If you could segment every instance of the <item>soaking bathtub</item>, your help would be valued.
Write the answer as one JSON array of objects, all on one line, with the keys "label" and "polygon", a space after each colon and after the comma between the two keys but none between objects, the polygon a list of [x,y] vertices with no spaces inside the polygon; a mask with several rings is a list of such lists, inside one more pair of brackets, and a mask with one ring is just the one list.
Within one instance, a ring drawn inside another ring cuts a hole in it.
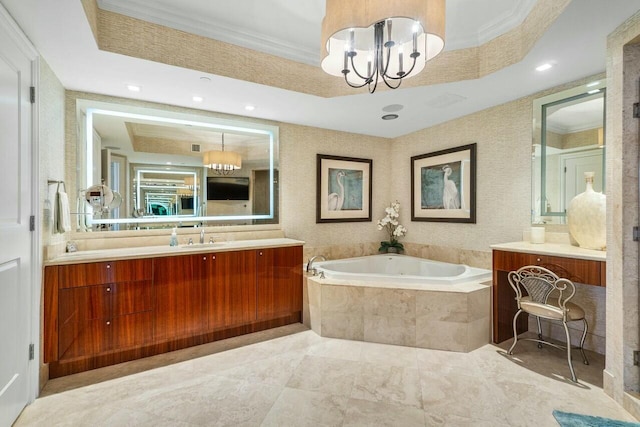
[{"label": "soaking bathtub", "polygon": [[432,349],[467,352],[489,343],[491,338],[491,319],[490,304],[492,271],[461,265],[445,263],[401,255],[373,255],[363,257],[319,262],[312,265],[317,271],[317,275],[307,275],[305,280],[306,294],[303,319],[305,323],[320,336]]},{"label": "soaking bathtub", "polygon": [[384,254],[386,255],[375,255],[314,263],[314,267],[328,279],[365,281],[370,283],[377,282],[392,282],[397,284],[452,285],[470,282],[481,282],[491,279],[492,271],[459,264],[452,264],[402,255]]}]

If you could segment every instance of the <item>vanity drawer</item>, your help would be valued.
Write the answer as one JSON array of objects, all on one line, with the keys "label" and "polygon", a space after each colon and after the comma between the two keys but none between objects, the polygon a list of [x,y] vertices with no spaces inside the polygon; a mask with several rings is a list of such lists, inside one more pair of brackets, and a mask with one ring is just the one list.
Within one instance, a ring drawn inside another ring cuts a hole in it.
[{"label": "vanity drawer", "polygon": [[152,280],[152,259],[135,260],[112,261],[69,265],[62,265],[58,267],[59,281],[59,285],[60,289],[75,287],[142,280]]},{"label": "vanity drawer", "polygon": [[532,260],[531,265],[537,265],[548,269],[552,271],[560,277],[568,279],[576,283],[588,284],[597,286],[601,286],[601,262],[588,260],[568,258],[552,256],[532,255]]},{"label": "vanity drawer", "polygon": [[566,278],[574,282],[579,283],[598,286],[604,285],[602,277],[603,262],[597,261],[562,257],[545,255],[493,250],[493,266],[494,270],[505,271],[513,271],[527,265],[537,265],[548,269],[552,271],[560,277]]}]

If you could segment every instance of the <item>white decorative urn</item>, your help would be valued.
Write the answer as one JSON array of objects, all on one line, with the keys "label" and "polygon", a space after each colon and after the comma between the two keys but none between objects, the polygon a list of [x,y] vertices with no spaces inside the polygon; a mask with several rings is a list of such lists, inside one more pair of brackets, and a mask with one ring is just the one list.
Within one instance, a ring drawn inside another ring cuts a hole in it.
[{"label": "white decorative urn", "polygon": [[594,172],[585,172],[586,191],[574,197],[569,204],[567,211],[567,219],[570,233],[580,247],[589,249],[600,250],[606,250],[606,195],[593,191],[593,186]]}]

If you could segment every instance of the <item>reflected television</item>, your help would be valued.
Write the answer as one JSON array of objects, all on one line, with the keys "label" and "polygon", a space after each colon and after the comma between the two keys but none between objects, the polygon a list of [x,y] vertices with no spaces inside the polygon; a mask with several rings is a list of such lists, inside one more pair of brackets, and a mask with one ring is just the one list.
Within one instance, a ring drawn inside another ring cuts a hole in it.
[{"label": "reflected television", "polygon": [[240,200],[249,201],[249,177],[207,177],[207,200]]}]

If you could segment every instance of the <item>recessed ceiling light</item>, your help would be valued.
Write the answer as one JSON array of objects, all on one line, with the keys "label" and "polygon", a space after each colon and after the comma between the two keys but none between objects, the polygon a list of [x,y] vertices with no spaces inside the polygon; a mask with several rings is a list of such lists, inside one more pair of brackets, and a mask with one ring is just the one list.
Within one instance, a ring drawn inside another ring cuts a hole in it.
[{"label": "recessed ceiling light", "polygon": [[193,96],[193,98],[192,98],[194,102],[201,102],[203,101],[203,97],[199,96]]},{"label": "recessed ceiling light", "polygon": [[595,90],[591,90],[586,93],[590,94],[594,94],[600,92],[600,89],[593,89]]},{"label": "recessed ceiling light", "polygon": [[394,120],[398,118],[400,116],[397,114],[388,114],[381,117],[384,120]]},{"label": "recessed ceiling light", "polygon": [[171,162],[166,162],[167,165],[171,165],[173,163]]},{"label": "recessed ceiling light", "polygon": [[545,71],[553,67],[554,66],[550,63],[546,63],[541,65],[537,67],[536,66],[536,70],[541,72],[544,71]]},{"label": "recessed ceiling light", "polygon": [[599,81],[596,81],[589,83],[585,86],[588,87],[593,87],[599,84],[601,82]]},{"label": "recessed ceiling light", "polygon": [[256,107],[252,105],[246,105],[244,110],[251,111],[255,110]]},{"label": "recessed ceiling light", "polygon": [[141,87],[137,85],[130,84],[126,86],[129,91],[135,92],[139,92],[141,91]]}]

